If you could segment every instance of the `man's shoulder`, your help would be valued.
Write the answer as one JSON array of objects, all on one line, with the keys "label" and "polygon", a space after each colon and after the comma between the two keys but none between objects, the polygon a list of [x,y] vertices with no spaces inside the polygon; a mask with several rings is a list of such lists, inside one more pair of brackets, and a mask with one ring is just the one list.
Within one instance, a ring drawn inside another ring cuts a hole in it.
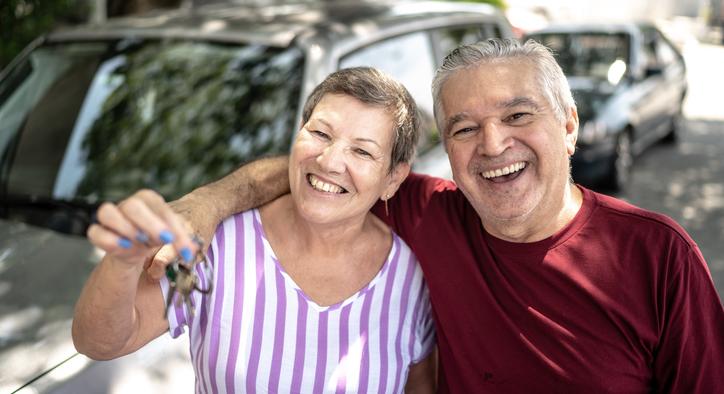
[{"label": "man's shoulder", "polygon": [[[435,177],[425,174],[411,173],[400,188],[400,193],[408,199],[422,201],[426,204],[432,203],[439,207],[445,207],[456,206],[467,201],[462,192],[453,180]],[[428,205],[427,209],[434,208]]]},{"label": "man's shoulder", "polygon": [[594,204],[595,214],[600,219],[624,232],[630,233],[634,231],[638,233],[652,235],[658,235],[666,237],[677,238],[692,247],[696,246],[694,242],[682,226],[673,219],[667,215],[640,207],[621,199],[589,190],[585,189],[586,198],[591,198]]}]

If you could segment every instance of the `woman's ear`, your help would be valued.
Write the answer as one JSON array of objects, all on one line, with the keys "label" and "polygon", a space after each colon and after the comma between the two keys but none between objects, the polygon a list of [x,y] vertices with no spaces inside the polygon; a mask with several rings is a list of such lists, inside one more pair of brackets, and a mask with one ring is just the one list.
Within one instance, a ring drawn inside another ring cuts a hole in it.
[{"label": "woman's ear", "polygon": [[394,167],[389,175],[388,179],[388,183],[385,189],[383,194],[382,199],[385,200],[389,198],[395,194],[401,184],[406,178],[410,174],[411,167],[409,163],[399,163]]}]

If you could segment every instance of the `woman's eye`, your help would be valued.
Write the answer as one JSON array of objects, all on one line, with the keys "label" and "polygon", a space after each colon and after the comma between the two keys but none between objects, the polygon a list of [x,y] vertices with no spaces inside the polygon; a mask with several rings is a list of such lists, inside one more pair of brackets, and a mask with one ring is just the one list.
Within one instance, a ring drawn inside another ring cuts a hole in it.
[{"label": "woman's eye", "polygon": [[362,156],[372,158],[373,156],[368,152],[362,149],[358,148],[354,150],[356,153]]},{"label": "woman's eye", "polygon": [[330,138],[329,135],[321,131],[317,130],[310,130],[310,133],[313,135],[323,139],[328,139]]}]

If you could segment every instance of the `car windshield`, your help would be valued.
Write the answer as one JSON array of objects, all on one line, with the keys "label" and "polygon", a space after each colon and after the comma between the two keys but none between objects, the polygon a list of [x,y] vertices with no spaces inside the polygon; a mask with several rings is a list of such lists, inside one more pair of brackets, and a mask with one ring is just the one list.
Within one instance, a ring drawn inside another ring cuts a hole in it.
[{"label": "car windshield", "polygon": [[301,49],[194,41],[162,40],[119,40],[115,41],[49,44],[35,49],[10,71],[0,83],[0,189],[5,202],[13,196],[28,196],[40,201],[61,201],[93,204],[105,200],[118,200],[140,188],[153,188],[168,198],[175,198],[206,182],[219,178],[245,162],[260,156],[287,152],[294,131],[304,62]]},{"label": "car windshield", "polygon": [[553,50],[557,60],[567,77],[586,77],[606,81],[613,85],[617,85],[627,70],[629,63],[629,40],[626,34],[618,33],[614,34],[602,33],[545,33],[528,37],[544,44]]}]

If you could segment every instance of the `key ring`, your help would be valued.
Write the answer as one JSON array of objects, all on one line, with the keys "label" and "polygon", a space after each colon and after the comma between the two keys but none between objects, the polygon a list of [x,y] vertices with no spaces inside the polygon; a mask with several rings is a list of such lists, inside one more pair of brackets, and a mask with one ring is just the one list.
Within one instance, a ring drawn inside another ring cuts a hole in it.
[{"label": "key ring", "polygon": [[[195,234],[192,238],[198,247],[198,251],[192,262],[186,264],[178,255],[172,262],[166,266],[165,274],[169,282],[169,287],[164,318],[167,318],[169,308],[175,297],[175,306],[179,307],[182,301],[186,306],[191,319],[195,313],[191,295],[194,290],[207,295],[213,288],[212,281],[212,274],[209,269],[209,265],[205,255],[202,250],[203,246],[203,241]],[[196,267],[199,263],[203,264],[207,280],[207,284],[204,289],[200,285],[200,279],[196,271]]]}]

